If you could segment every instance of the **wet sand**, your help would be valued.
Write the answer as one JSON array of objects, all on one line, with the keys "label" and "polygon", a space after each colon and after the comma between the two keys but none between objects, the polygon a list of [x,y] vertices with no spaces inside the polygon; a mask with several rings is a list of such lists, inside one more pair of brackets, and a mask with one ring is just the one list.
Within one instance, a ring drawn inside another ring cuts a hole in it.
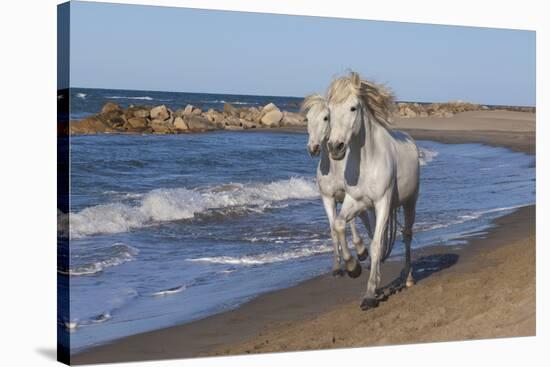
[{"label": "wet sand", "polygon": [[[442,341],[535,335],[535,206],[528,206],[496,220],[494,227],[484,236],[470,239],[467,245],[459,247],[436,246],[413,252],[414,274],[418,282],[414,287],[392,295],[376,309],[363,312],[358,308],[366,283],[366,272],[358,279],[325,275],[304,282],[296,286],[262,295],[234,310],[193,322],[128,337],[83,352],[72,357],[70,362],[79,364],[182,358],[212,355],[257,353]],[[460,114],[451,118],[398,119],[395,126],[409,132],[417,139],[428,139],[448,143],[478,142],[535,154],[535,133],[534,114],[493,111]],[[397,277],[402,266],[401,262],[387,262],[382,269],[382,284],[388,284]]]}]

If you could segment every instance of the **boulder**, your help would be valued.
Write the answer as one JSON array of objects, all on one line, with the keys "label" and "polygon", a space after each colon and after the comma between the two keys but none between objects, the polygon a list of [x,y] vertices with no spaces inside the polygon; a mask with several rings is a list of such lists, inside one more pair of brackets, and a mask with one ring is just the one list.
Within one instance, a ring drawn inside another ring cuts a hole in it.
[{"label": "boulder", "polygon": [[306,126],[306,124],[304,116],[298,113],[296,113],[284,111],[283,114],[282,120],[281,122],[283,126]]},{"label": "boulder", "polygon": [[223,113],[221,113],[213,109],[209,109],[207,112],[203,113],[203,116],[209,120],[209,121],[217,124],[219,123],[223,123],[224,121],[224,117]]},{"label": "boulder", "polygon": [[261,112],[264,114],[273,110],[279,110],[277,106],[273,103],[269,103],[262,108]]},{"label": "boulder", "polygon": [[133,129],[141,129],[147,127],[148,123],[147,119],[143,117],[133,117],[129,118],[127,123],[130,128]]},{"label": "boulder", "polygon": [[114,131],[102,121],[95,116],[93,116],[77,121],[70,121],[70,133],[73,135],[102,133]]},{"label": "boulder", "polygon": [[151,121],[150,127],[152,128],[153,133],[160,134],[167,134],[172,132],[171,125],[162,120],[156,119]]},{"label": "boulder", "polygon": [[114,128],[121,128],[127,121],[126,117],[123,111],[121,110],[113,110],[108,112],[102,113],[97,116],[97,118],[104,122],[107,125]]},{"label": "boulder", "polygon": [[242,120],[236,117],[229,117],[225,119],[224,120],[224,125],[227,126],[243,126]]},{"label": "boulder", "polygon": [[259,124],[259,123],[253,121],[249,121],[247,120],[241,119],[241,126],[246,129],[250,129],[257,128]]},{"label": "boulder", "polygon": [[155,107],[150,110],[150,116],[152,120],[166,120],[170,117],[170,113],[166,106],[165,105],[161,105]]},{"label": "boulder", "polygon": [[235,107],[228,103],[225,103],[224,106],[223,112],[226,117],[234,116],[238,116],[239,112],[239,110]]},{"label": "boulder", "polygon": [[215,130],[216,128],[209,120],[204,117],[197,115],[196,115],[190,114],[192,115],[188,115],[184,116],[184,121],[187,125],[188,126],[190,131],[204,131]]},{"label": "boulder", "polygon": [[179,116],[174,119],[174,123],[173,124],[175,129],[179,131],[188,131],[189,129],[189,127],[182,117],[179,117]]},{"label": "boulder", "polygon": [[122,112],[122,111],[121,107],[117,104],[110,102],[105,103],[103,106],[100,113],[103,114],[109,113],[114,111],[118,111]]},{"label": "boulder", "polygon": [[260,121],[264,126],[269,127],[275,127],[280,126],[281,122],[283,118],[283,113],[277,108],[269,110],[266,114],[265,112],[260,120]]},{"label": "boulder", "polygon": [[147,107],[139,106],[131,106],[124,110],[124,114],[127,120],[128,120],[133,117],[143,118],[147,118],[150,116],[150,112],[148,108]]},{"label": "boulder", "polygon": [[400,106],[399,107],[399,115],[405,118],[412,118],[417,117],[417,113],[410,107],[407,105],[402,105]]},{"label": "boulder", "polygon": [[134,117],[139,118],[146,118],[150,117],[150,112],[148,109],[144,108],[141,108],[134,110],[133,115]]},{"label": "boulder", "polygon": [[246,120],[250,121],[259,122],[259,117],[260,119],[261,112],[258,108],[254,107],[249,107],[251,108],[243,108],[239,110],[239,117]]},{"label": "boulder", "polygon": [[167,125],[168,126],[172,126],[174,121],[174,116],[170,114],[168,118],[164,120],[159,118],[153,119],[152,118],[151,123],[155,123],[159,124],[162,123]]},{"label": "boulder", "polygon": [[183,111],[183,114],[191,114],[193,111],[194,106],[190,104],[188,104]]},{"label": "boulder", "polygon": [[193,107],[192,114],[198,115],[201,115],[202,114],[202,110],[199,108],[195,107],[194,109]]}]

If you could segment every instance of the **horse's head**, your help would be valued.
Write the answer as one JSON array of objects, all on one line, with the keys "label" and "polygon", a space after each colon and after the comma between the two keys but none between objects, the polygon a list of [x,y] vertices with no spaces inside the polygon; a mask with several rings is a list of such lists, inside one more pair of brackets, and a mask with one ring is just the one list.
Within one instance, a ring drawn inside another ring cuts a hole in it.
[{"label": "horse's head", "polygon": [[328,142],[328,147],[331,157],[336,160],[340,160],[344,158],[352,137],[356,134],[359,133],[363,117],[363,102],[358,93],[361,85],[361,81],[358,73],[352,73],[350,77],[339,78],[332,82],[329,88],[329,108],[331,115],[331,130]]},{"label": "horse's head", "polygon": [[328,103],[331,119],[330,135],[328,141],[328,147],[331,157],[336,160],[340,160],[344,158],[353,136],[357,135],[361,131],[361,127],[366,123],[370,125],[371,120],[382,126],[387,127],[389,124],[390,113],[393,102],[393,94],[384,87],[361,79],[358,73],[352,72],[349,77],[344,77],[334,80],[329,87],[328,96]]},{"label": "horse's head", "polygon": [[322,144],[328,139],[330,128],[329,122],[330,114],[326,100],[321,95],[312,95],[305,98],[301,108],[302,113],[306,115],[307,128],[309,136],[307,147],[308,151],[311,156],[318,156],[320,153]]}]

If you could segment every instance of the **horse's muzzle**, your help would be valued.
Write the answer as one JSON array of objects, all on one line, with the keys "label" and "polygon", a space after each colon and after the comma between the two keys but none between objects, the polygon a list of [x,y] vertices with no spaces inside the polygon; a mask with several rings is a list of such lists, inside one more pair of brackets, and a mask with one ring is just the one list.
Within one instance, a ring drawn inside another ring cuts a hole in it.
[{"label": "horse's muzzle", "polygon": [[308,144],[308,151],[310,155],[310,156],[315,157],[313,156],[317,156],[321,153],[320,152],[321,149],[319,144],[314,144],[316,145],[310,146]]},{"label": "horse's muzzle", "polygon": [[330,154],[331,158],[335,160],[342,160],[345,156],[346,151],[346,147],[344,143],[342,142],[330,142],[328,143],[328,147]]}]

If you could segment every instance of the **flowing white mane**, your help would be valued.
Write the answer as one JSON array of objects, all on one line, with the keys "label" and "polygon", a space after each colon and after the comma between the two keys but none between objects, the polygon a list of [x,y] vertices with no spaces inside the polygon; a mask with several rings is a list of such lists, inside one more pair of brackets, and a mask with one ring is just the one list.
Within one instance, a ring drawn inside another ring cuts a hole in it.
[{"label": "flowing white mane", "polygon": [[386,128],[390,128],[392,112],[394,108],[394,96],[390,89],[383,85],[377,84],[366,80],[362,80],[357,72],[351,72],[349,77],[342,77],[335,80],[330,84],[328,91],[328,101],[334,103],[340,103],[344,101],[351,95],[356,96],[362,100],[367,110],[373,118],[375,122]]},{"label": "flowing white mane", "polygon": [[325,107],[327,106],[327,102],[325,98],[322,96],[318,94],[314,94],[306,97],[304,99],[302,103],[300,108],[300,112],[305,115],[311,109],[316,106],[320,106]]}]

